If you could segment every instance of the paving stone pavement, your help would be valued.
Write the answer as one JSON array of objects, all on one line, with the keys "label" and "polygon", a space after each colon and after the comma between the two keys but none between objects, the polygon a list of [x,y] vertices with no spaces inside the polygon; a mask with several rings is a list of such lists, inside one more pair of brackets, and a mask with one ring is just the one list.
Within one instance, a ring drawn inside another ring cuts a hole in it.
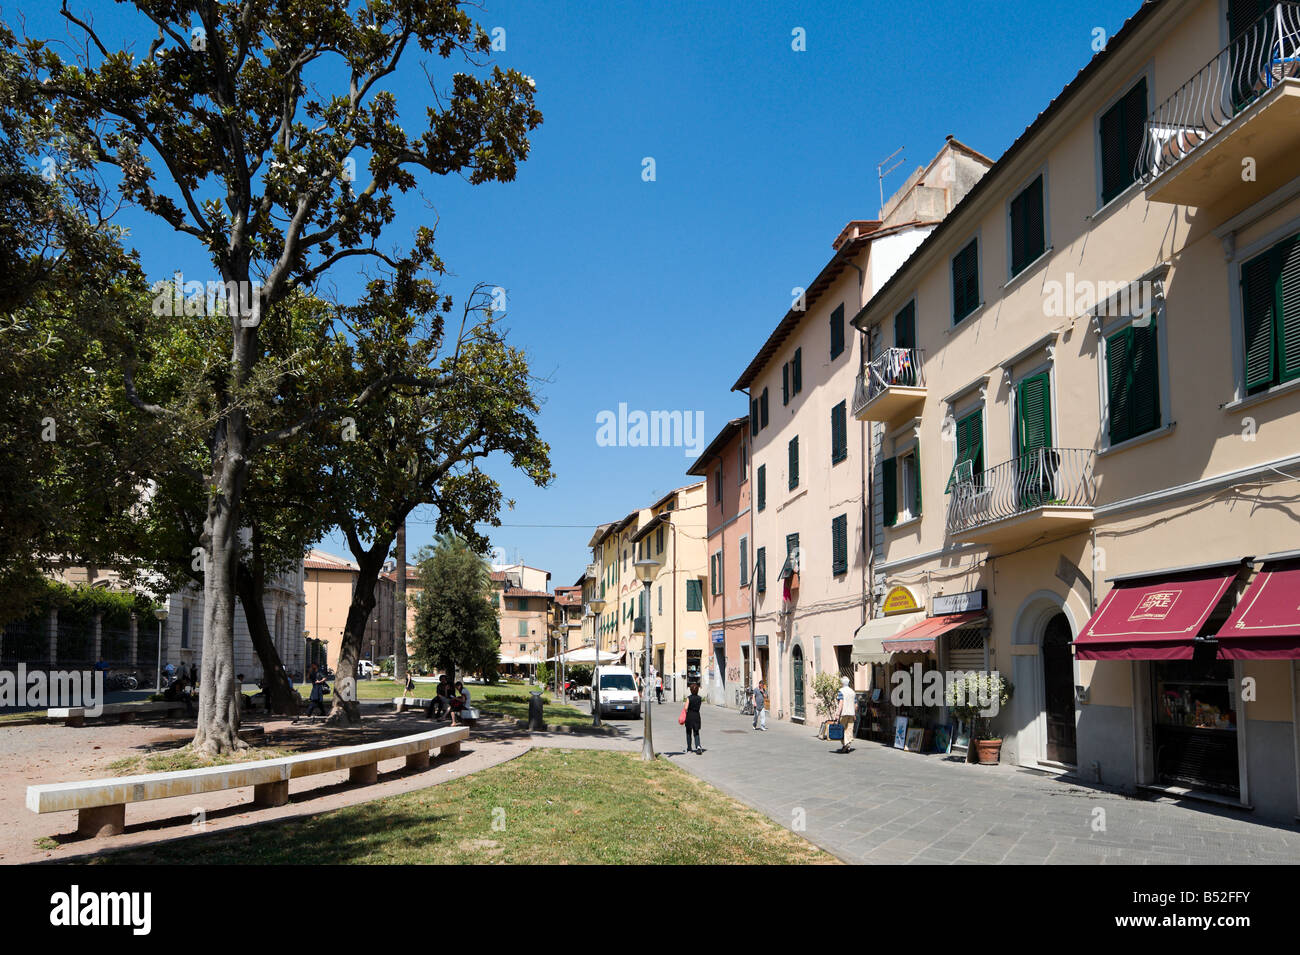
[{"label": "paving stone pavement", "polygon": [[[701,755],[684,753],[674,720],[664,734],[655,733],[660,754],[792,830],[803,813],[803,835],[845,861],[854,863],[1023,864],[1215,864],[1300,863],[1300,828],[1266,825],[1243,813],[1202,804],[1137,798],[1002,766],[981,767],[938,756],[909,753],[860,739],[851,754],[834,754],[836,744],[816,739],[814,727],[769,721],[767,733],[753,732],[749,718],[721,708],[704,708]],[[1104,830],[1094,830],[1094,820],[1104,820]]]}]

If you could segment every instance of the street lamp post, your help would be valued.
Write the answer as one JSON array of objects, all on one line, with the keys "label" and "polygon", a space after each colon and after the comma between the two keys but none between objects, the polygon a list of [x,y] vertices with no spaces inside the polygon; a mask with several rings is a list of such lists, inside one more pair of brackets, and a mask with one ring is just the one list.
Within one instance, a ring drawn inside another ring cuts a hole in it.
[{"label": "street lamp post", "polygon": [[163,689],[161,683],[161,661],[163,624],[168,614],[166,607],[157,607],[153,612],[158,624],[157,652],[156,661],[156,688],[159,693]]},{"label": "street lamp post", "polygon": [[599,696],[599,663],[600,643],[597,634],[599,615],[604,609],[605,601],[598,597],[593,597],[587,603],[587,615],[592,619],[592,640],[593,652],[591,702],[593,717],[593,727],[601,727]]},{"label": "street lamp post", "polygon": [[652,581],[660,566],[660,562],[643,554],[644,555],[633,564],[637,577],[643,585],[644,605],[644,623],[645,641],[642,667],[643,673],[643,692],[645,697],[642,704],[644,725],[643,734],[642,759],[651,762],[655,757],[652,739],[652,720],[649,696],[651,639],[651,598],[650,594]]},{"label": "street lamp post", "polygon": [[302,665],[302,682],[306,684],[308,664],[308,659],[310,655],[310,650],[311,630],[304,630],[302,634],[304,641],[304,659]]}]

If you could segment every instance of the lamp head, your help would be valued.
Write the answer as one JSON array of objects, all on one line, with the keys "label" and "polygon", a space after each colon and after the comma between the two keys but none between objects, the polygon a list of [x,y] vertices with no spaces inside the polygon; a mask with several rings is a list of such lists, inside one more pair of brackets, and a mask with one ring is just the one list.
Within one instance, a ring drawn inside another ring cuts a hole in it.
[{"label": "lamp head", "polygon": [[660,566],[660,562],[652,558],[644,556],[634,562],[634,567],[637,577],[643,584],[652,581],[657,573]]},{"label": "lamp head", "polygon": [[589,611],[594,615],[598,615],[604,610],[606,602],[603,598],[593,597],[587,604]]},{"label": "lamp head", "polygon": [[167,608],[165,607],[159,607],[154,609],[153,614],[158,621],[161,622],[167,618],[168,614]]}]

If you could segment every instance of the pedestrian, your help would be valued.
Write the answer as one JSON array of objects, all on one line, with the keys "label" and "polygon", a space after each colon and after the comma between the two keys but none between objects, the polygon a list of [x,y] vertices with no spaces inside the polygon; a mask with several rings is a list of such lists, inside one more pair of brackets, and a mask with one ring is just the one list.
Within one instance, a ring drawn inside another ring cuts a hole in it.
[{"label": "pedestrian", "polygon": [[838,721],[843,728],[843,737],[842,746],[837,752],[846,753],[852,750],[850,743],[854,725],[856,721],[856,700],[854,691],[849,686],[849,677],[841,676],[841,687],[837,695],[837,700],[834,710],[834,719]]},{"label": "pedestrian", "polygon": [[191,685],[196,686],[198,685],[198,669],[196,664],[192,663],[189,672],[189,680]]},{"label": "pedestrian", "polygon": [[656,679],[656,683],[655,687],[657,696],[657,702],[662,705],[663,701],[664,688],[662,675],[659,675]]},{"label": "pedestrian", "polygon": [[318,714],[324,716],[325,712],[323,701],[327,684],[325,673],[314,664],[312,664],[310,675],[312,686],[306,715],[310,716]]},{"label": "pedestrian", "polygon": [[697,755],[703,753],[700,740],[702,698],[699,694],[700,685],[692,682],[689,686],[690,694],[686,702],[686,719],[685,724],[687,749],[689,753],[692,749],[692,733],[694,740],[694,751]]},{"label": "pedestrian", "polygon": [[766,731],[766,688],[765,681],[760,681],[753,694],[754,706],[754,715],[753,726],[755,730]]}]

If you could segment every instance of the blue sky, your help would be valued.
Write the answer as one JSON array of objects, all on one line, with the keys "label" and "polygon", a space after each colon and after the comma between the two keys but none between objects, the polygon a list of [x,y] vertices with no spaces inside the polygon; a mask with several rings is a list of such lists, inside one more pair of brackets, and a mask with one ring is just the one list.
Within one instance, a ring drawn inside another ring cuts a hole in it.
[{"label": "blue sky", "polygon": [[[623,515],[685,482],[690,457],[682,448],[600,447],[596,442],[597,413],[618,408],[702,412],[706,442],[729,418],[745,414],[745,399],[729,389],[789,305],[791,288],[809,283],[831,254],[830,243],[848,219],[874,217],[880,204],[876,164],[902,145],[906,161],[885,182],[886,196],[939,149],[947,133],[996,159],[1091,57],[1095,28],[1111,36],[1138,5],[1137,0],[1103,0],[1085,5],[1009,0],[999,3],[553,2],[486,0],[475,16],[486,29],[505,28],[506,49],[496,60],[534,77],[545,122],[532,138],[532,153],[514,183],[472,187],[459,179],[422,181],[423,196],[400,196],[394,243],[438,215],[438,248],[453,271],[446,288],[459,297],[480,280],[508,289],[507,324],[543,378],[540,430],[551,446],[555,483],[539,490],[500,463],[492,470],[515,505],[491,537],[509,556],[552,571],[554,584],[572,584],[589,558],[585,546],[594,525]],[[209,269],[198,247],[137,215],[123,217],[150,279],[167,278],[177,269],[207,278]],[[105,35],[145,48],[149,39],[116,4],[72,0],[72,9],[91,10]],[[55,4],[32,2],[2,7],[10,24],[21,11],[33,35],[63,35]],[[420,73],[407,69],[394,87],[409,131],[428,100]],[[431,538],[430,525],[409,524],[411,554]],[[791,50],[793,29],[806,31],[806,51]],[[642,181],[643,158],[654,158],[656,181]],[[343,556],[347,547],[334,536],[320,546]],[[334,281],[345,292],[356,278],[340,270]]]}]

